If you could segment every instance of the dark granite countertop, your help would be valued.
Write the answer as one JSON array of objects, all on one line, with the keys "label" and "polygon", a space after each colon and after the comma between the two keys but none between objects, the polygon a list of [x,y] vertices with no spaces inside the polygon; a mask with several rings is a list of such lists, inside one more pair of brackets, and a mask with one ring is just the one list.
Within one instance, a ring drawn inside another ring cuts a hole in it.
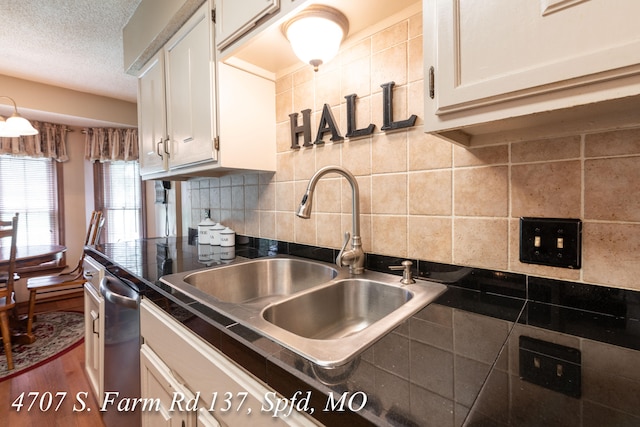
[{"label": "dark granite countertop", "polygon": [[[413,260],[420,275],[449,285],[446,293],[374,344],[348,366],[330,371],[319,369],[293,352],[212,310],[158,280],[162,275],[198,269],[224,262],[232,256],[252,258],[286,253],[329,262],[335,258],[335,250],[238,236],[235,254],[189,244],[186,238],[148,239],[86,248],[88,254],[106,266],[108,271],[137,283],[143,296],[153,301],[183,324],[285,397],[291,397],[297,391],[312,392],[313,417],[326,425],[459,426],[539,426],[640,425],[640,306],[640,295],[635,292]],[[356,412],[323,411],[329,393],[340,394],[346,392],[367,399],[363,408]],[[382,271],[401,260],[396,258],[367,254],[367,268]]]}]

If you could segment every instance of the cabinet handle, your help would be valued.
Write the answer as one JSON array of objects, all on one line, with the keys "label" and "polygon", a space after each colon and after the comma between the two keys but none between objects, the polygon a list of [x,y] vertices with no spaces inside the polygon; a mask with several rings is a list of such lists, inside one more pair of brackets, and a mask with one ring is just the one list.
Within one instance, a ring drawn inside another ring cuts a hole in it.
[{"label": "cabinet handle", "polygon": [[435,71],[433,66],[431,66],[429,70],[429,97],[434,100],[435,94]]},{"label": "cabinet handle", "polygon": [[168,152],[167,149],[169,145],[169,138],[165,139],[164,150],[164,152],[169,158],[170,156],[169,150]]},{"label": "cabinet handle", "polygon": [[99,333],[96,329],[95,325],[97,320],[99,320],[99,316],[93,309],[92,311],[91,309],[90,314],[92,318],[92,330],[93,334],[97,334],[99,338]]},{"label": "cabinet handle", "polygon": [[163,141],[164,140],[160,139],[156,146],[156,154],[160,157],[162,158],[163,156],[161,152],[160,151],[160,143],[161,145]]}]

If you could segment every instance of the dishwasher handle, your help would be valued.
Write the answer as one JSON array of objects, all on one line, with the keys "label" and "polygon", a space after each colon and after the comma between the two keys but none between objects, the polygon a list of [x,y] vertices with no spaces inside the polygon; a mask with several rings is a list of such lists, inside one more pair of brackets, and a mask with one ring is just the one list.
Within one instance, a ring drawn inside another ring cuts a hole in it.
[{"label": "dishwasher handle", "polygon": [[108,276],[104,276],[100,283],[100,292],[107,301],[114,304],[128,308],[134,309],[138,308],[140,299],[138,293],[114,277]]}]

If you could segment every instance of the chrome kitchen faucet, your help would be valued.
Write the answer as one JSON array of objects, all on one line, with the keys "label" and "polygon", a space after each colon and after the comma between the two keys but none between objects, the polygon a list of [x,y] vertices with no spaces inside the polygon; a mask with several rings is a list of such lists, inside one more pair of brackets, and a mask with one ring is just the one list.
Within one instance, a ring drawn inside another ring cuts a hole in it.
[{"label": "chrome kitchen faucet", "polygon": [[[296,214],[299,218],[309,219],[311,215],[312,201],[314,191],[317,184],[321,177],[329,173],[336,173],[342,175],[350,183],[352,191],[352,236],[347,232],[345,232],[343,245],[336,259],[336,265],[340,267],[349,266],[349,270],[351,274],[362,274],[364,271],[364,262],[365,256],[362,246],[360,230],[359,186],[354,175],[346,169],[339,166],[327,166],[318,170],[310,179],[305,193]],[[350,238],[351,240],[351,249],[346,251],[345,250]]]}]

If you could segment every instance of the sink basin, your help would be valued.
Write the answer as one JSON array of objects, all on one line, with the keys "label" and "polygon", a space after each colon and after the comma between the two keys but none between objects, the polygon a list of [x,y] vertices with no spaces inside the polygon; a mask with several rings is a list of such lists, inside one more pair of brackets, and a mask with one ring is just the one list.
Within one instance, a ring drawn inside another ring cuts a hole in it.
[{"label": "sink basin", "polygon": [[263,258],[196,272],[184,276],[183,280],[203,292],[223,302],[234,303],[249,303],[268,297],[289,295],[332,280],[338,274],[338,270],[327,265],[310,261],[291,258]]},{"label": "sink basin", "polygon": [[444,284],[419,280],[416,284],[400,285],[400,276],[370,271],[354,276],[345,268],[336,268],[336,265],[295,257],[278,256],[251,260],[236,260],[230,264],[164,276],[159,280],[171,286],[173,292],[179,291],[238,323],[278,343],[319,366],[333,368],[347,364],[368,347],[434,300],[447,289]]},{"label": "sink basin", "polygon": [[369,280],[347,279],[338,282],[331,286],[312,291],[298,297],[270,306],[263,311],[264,319],[277,326],[302,337],[319,340],[335,339],[349,336],[362,330],[396,310],[412,298],[413,294],[403,288]]}]

